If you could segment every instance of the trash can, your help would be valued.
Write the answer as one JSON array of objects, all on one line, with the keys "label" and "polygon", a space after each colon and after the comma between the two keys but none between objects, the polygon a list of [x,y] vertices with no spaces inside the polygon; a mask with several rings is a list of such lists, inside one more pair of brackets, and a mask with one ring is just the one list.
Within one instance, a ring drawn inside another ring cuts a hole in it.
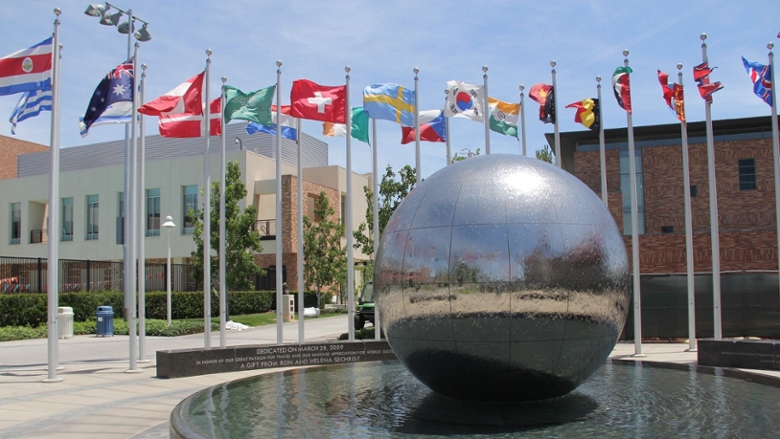
[{"label": "trash can", "polygon": [[58,333],[60,339],[71,338],[73,337],[73,317],[74,315],[72,307],[58,307]]},{"label": "trash can", "polygon": [[282,295],[283,311],[283,321],[286,322],[295,321],[295,304],[293,295]]},{"label": "trash can", "polygon": [[99,336],[113,336],[114,329],[113,320],[114,315],[112,306],[98,306],[96,316],[97,320],[96,335]]}]

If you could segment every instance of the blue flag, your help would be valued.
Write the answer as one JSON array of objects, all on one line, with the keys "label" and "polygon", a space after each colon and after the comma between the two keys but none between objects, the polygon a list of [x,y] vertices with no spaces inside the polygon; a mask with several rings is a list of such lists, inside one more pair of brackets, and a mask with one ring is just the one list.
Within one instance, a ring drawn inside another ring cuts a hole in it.
[{"label": "blue flag", "polygon": [[[90,127],[104,114],[109,107],[113,109],[119,109],[123,115],[131,115],[132,111],[132,102],[135,88],[133,64],[132,60],[128,60],[111,70],[101,81],[93,94],[86,112],[79,125],[82,133],[82,138],[86,136]],[[117,104],[126,102],[128,104]],[[117,113],[112,116],[119,116]]]},{"label": "blue flag", "polygon": [[15,135],[16,124],[25,120],[39,115],[41,111],[52,111],[52,93],[50,87],[43,90],[36,90],[25,92],[16,106],[9,120],[11,124],[11,133]]},{"label": "blue flag", "polygon": [[[264,125],[259,124],[255,122],[250,122],[246,127],[246,133],[251,135],[260,132],[266,133],[275,136],[276,134],[276,124],[271,127]],[[294,128],[288,126],[282,125],[282,138],[286,138],[295,141],[297,138],[297,130]]]},{"label": "blue flag", "polygon": [[408,127],[414,127],[415,99],[414,91],[393,83],[386,83],[384,84],[376,84],[366,87],[363,92],[363,108],[370,118],[389,120]]},{"label": "blue flag", "polygon": [[772,94],[771,67],[755,62],[749,62],[742,56],[743,64],[750,78],[754,85],[753,89],[755,94],[770,106],[772,106]]}]

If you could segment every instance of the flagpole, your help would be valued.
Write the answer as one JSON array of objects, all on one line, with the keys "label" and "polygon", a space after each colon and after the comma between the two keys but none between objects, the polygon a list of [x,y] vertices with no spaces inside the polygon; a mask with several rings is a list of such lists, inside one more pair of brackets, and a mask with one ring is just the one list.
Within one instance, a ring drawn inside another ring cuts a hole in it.
[{"label": "flagpole", "polygon": [[[123,248],[123,265],[124,311],[125,319],[129,322],[131,315],[131,309],[134,309],[134,304],[131,308],[131,303],[130,296],[135,294],[135,290],[133,285],[134,277],[131,276],[131,271],[135,264],[132,255],[134,230],[132,229],[131,212],[134,208],[132,206],[131,201],[130,146],[131,137],[129,124],[125,124],[124,175],[124,201],[123,236],[122,240]],[[132,52],[132,36],[133,32],[128,32],[126,59],[130,59]],[[131,9],[127,11],[127,18],[128,28],[133,28],[133,14]],[[135,347],[130,345],[129,350],[130,357],[135,357]],[[135,369],[135,367],[130,367],[130,369]]]},{"label": "flagpole", "polygon": [[552,69],[553,104],[554,130],[555,152],[555,159],[556,165],[560,168],[562,168],[562,162],[560,146],[560,137],[558,121],[558,114],[556,94],[557,93],[556,76],[556,71],[555,69],[556,63],[554,60],[550,62]]},{"label": "flagpole", "polygon": [[276,226],[275,239],[276,243],[275,272],[276,301],[277,321],[277,344],[283,344],[283,306],[282,301],[283,279],[284,272],[283,268],[282,223],[282,173],[281,128],[280,124],[281,120],[281,69],[282,61],[276,60],[277,71],[276,94],[277,109],[276,114],[277,129],[276,134],[275,162],[276,168],[276,211],[275,218]]},{"label": "flagpole", "polygon": [[[303,219],[303,184],[304,186],[302,163],[302,128],[301,119],[296,118],[296,139],[298,156],[297,159],[297,167],[298,181],[297,194],[298,198],[297,203],[298,238],[297,241],[297,269],[298,277],[297,282],[299,343],[304,343],[304,261],[304,242]],[[281,122],[277,116],[277,136],[281,136]]]},{"label": "flagpole", "polygon": [[524,90],[524,85],[519,85],[520,93],[520,103],[521,119],[522,141],[522,146],[521,153],[523,156],[527,156],[526,143],[525,120]]},{"label": "flagpole", "polygon": [[[450,140],[449,121],[448,117],[444,116],[445,130],[445,137],[446,149],[447,161],[446,165],[448,166],[452,164],[451,145]],[[445,97],[445,107],[446,109],[447,96],[449,93],[449,89],[444,89]]]},{"label": "flagpole", "polygon": [[600,85],[601,76],[596,76],[597,86],[597,98],[599,102],[599,112],[598,116],[599,124],[600,160],[600,168],[601,190],[602,200],[605,206],[608,208],[608,195],[607,188],[606,167],[605,144],[604,123],[603,123],[601,102],[602,104],[601,83]]},{"label": "flagpole", "polygon": [[[632,112],[627,110],[628,151],[629,159],[631,202],[632,264],[634,319],[634,330],[635,352],[634,357],[642,357],[647,356],[642,353],[641,308],[640,274],[639,259],[638,224],[638,198],[636,180],[636,164],[634,138],[632,119]],[[628,56],[629,52],[627,49],[623,51],[625,68],[629,66]]]},{"label": "flagpole", "polygon": [[[352,133],[351,109],[349,101],[350,66],[345,66],[346,78],[346,132],[346,158],[347,164],[346,189],[347,201],[346,212],[347,256],[347,282],[348,304],[349,312],[348,316],[349,320],[349,341],[355,341],[354,308],[354,255],[353,242],[352,199],[353,195],[352,186],[351,131]],[[416,136],[419,140],[419,131]]]},{"label": "flagpole", "polygon": [[42,382],[60,382],[62,378],[57,377],[58,357],[58,292],[59,238],[55,233],[60,229],[59,212],[59,126],[59,75],[60,65],[59,61],[60,51],[59,42],[60,8],[54,8],[55,15],[52,46],[52,66],[51,79],[52,103],[50,139],[49,209],[48,207],[49,221],[47,228],[48,237],[47,282],[48,317],[48,338],[47,342],[48,354],[48,375]]},{"label": "flagpole", "polygon": [[[130,123],[131,129],[130,152],[129,158],[130,190],[126,196],[129,200],[129,209],[126,216],[130,232],[126,242],[130,248],[130,263],[129,280],[130,302],[128,318],[129,343],[130,347],[130,366],[126,373],[137,373],[143,371],[137,367],[138,352],[137,323],[137,283],[136,279],[137,273],[137,248],[136,244],[137,206],[137,164],[138,156],[137,152],[138,126],[134,119],[137,117],[137,103],[135,85],[135,79],[133,79],[133,94],[131,119]],[[133,58],[133,73],[138,72],[138,53],[140,45],[136,43]]]},{"label": "flagpole", "polygon": [[415,86],[415,101],[414,116],[415,120],[414,124],[415,134],[415,151],[416,173],[416,183],[418,186],[422,179],[421,166],[420,137],[419,114],[419,103],[418,80],[419,69],[416,66],[413,70],[415,76],[414,80]]},{"label": "flagpole", "polygon": [[[372,119],[373,153],[373,206],[373,248],[374,274],[376,271],[376,257],[380,243],[379,216],[379,198],[378,194],[379,190],[378,171],[378,141],[376,119]],[[374,318],[375,340],[381,340],[380,316],[378,307],[375,302]],[[448,155],[449,153],[449,143],[448,145]]]},{"label": "flagpole", "polygon": [[[226,138],[224,118],[220,114],[221,152],[220,208],[219,237],[219,270],[220,316],[219,320],[220,328],[220,348],[226,348],[226,311],[227,307],[226,286],[226,177]],[[225,106],[225,84],[227,79],[223,76],[221,79],[222,83],[220,102],[220,113]],[[206,129],[210,132],[211,122],[210,119],[206,121]]]},{"label": "flagpole", "polygon": [[483,73],[484,87],[484,95],[483,112],[485,136],[485,143],[486,155],[489,155],[491,153],[490,148],[490,141],[489,118],[489,113],[490,113],[488,101],[489,101],[488,86],[488,76],[487,74],[488,68],[486,65],[482,67]]},{"label": "flagpole", "polygon": [[[140,130],[139,167],[139,181],[138,214],[139,221],[137,233],[138,233],[137,246],[139,255],[138,260],[138,269],[139,273],[138,280],[138,316],[139,346],[139,362],[145,363],[150,361],[145,357],[145,338],[146,334],[145,317],[146,270],[145,261],[145,217],[146,213],[145,196],[145,127],[144,118],[141,116],[139,126]],[[147,67],[145,63],[141,65],[142,71],[140,87],[140,95],[137,102],[143,105],[144,99],[145,79],[146,75],[145,71]],[[133,116],[132,123],[137,123],[138,116],[137,109],[139,104],[136,104],[136,112]],[[140,47],[139,43],[135,43],[136,47]]]},{"label": "flagpole", "polygon": [[[693,233],[690,185],[689,156],[687,133],[687,122],[681,119],[682,158],[684,183],[684,194],[686,252],[687,287],[688,295],[688,316],[689,348],[685,351],[692,352],[696,352],[695,298],[694,267],[692,231]],[[678,82],[681,87],[683,86],[683,75],[681,71],[683,65],[678,62]]]},{"label": "flagpole", "polygon": [[208,48],[205,53],[207,54],[206,67],[204,79],[205,87],[204,95],[205,101],[203,132],[205,139],[204,166],[204,214],[203,251],[204,283],[203,287],[204,299],[203,307],[204,313],[204,349],[211,349],[211,302],[210,298],[211,280],[211,186],[210,163],[210,89],[209,85],[210,67],[211,62],[210,57],[212,51]]},{"label": "flagpole", "polygon": [[[712,269],[713,287],[714,339],[722,339],[721,310],[720,256],[719,251],[719,225],[717,199],[717,193],[715,169],[715,157],[712,122],[711,119],[711,99],[705,99],[706,129],[708,164],[708,179],[712,256]],[[702,41],[702,62],[708,62],[707,53],[706,34],[702,33],[700,37]]]},{"label": "flagpole", "polygon": [[[774,44],[770,42],[766,45],[769,50],[768,57],[769,67],[771,76],[770,80],[772,85],[771,91],[772,105],[772,131],[773,147],[774,169],[775,193],[776,221],[778,248],[780,253],[780,155],[780,145],[778,129],[777,106],[775,88],[775,80],[773,56],[772,51]],[[780,258],[778,258],[778,272],[780,278]]]}]

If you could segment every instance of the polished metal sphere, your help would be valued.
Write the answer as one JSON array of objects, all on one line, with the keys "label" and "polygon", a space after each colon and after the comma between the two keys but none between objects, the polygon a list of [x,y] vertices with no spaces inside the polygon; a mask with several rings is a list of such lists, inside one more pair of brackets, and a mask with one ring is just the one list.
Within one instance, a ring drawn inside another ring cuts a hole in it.
[{"label": "polished metal sphere", "polygon": [[495,401],[532,400],[562,396],[577,387],[604,363],[625,324],[630,298],[628,255],[620,232],[605,205],[586,185],[567,172],[539,160],[516,155],[493,155],[477,156],[443,168],[418,185],[398,207],[385,228],[377,254],[375,288],[382,326],[393,350],[414,376],[436,392],[454,398]]}]

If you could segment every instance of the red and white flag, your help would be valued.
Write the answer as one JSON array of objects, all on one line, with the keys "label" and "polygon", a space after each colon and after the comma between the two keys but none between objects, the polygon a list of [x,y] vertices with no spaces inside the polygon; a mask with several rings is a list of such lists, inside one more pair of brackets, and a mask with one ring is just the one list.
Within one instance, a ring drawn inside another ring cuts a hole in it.
[{"label": "red and white flag", "polygon": [[205,71],[181,84],[172,90],[154,100],[147,103],[139,108],[137,112],[150,116],[162,116],[166,114],[200,114],[202,110],[202,94],[203,82]]},{"label": "red and white flag", "polygon": [[45,90],[50,88],[52,67],[52,39],[51,37],[31,47],[0,58],[0,96],[10,95],[18,93],[36,90]]},{"label": "red and white flag", "polygon": [[322,86],[308,80],[300,79],[293,82],[290,98],[291,100],[291,116],[297,118],[346,124],[346,86]]},{"label": "red and white flag", "polygon": [[[187,138],[202,137],[202,126],[203,114],[184,114],[170,114],[160,116],[159,123],[159,132],[162,137],[181,138]],[[221,134],[221,98],[215,98],[210,105],[210,136],[216,136]]]}]

